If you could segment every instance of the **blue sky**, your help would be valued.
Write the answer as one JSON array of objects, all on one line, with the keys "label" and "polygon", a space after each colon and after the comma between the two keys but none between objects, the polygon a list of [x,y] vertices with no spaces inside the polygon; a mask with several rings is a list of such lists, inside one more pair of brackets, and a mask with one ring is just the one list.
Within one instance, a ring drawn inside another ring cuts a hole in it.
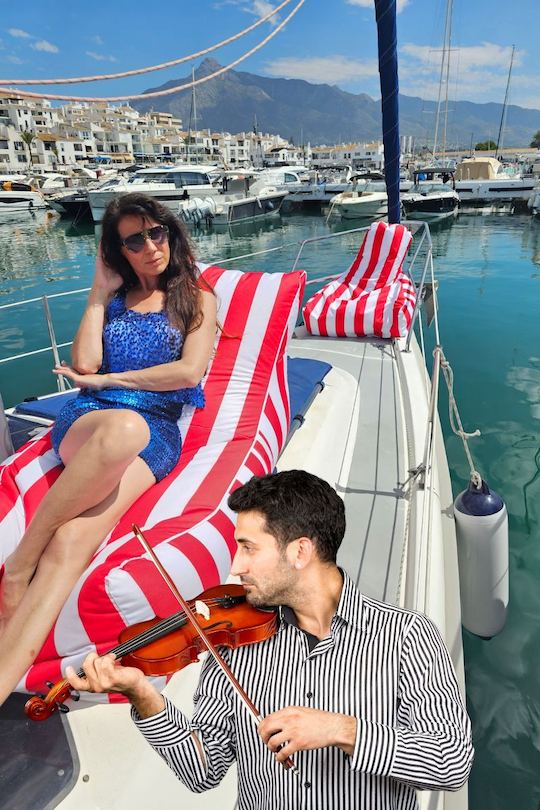
[{"label": "blue sky", "polygon": [[[239,31],[279,4],[280,0],[187,0],[155,3],[139,0],[28,0],[17,4],[4,0],[0,22],[0,78],[48,78],[113,73],[163,62],[202,49]],[[509,102],[540,110],[540,49],[538,45],[538,0],[453,0],[452,53],[449,98],[480,102],[503,101],[512,45],[517,46]],[[300,78],[316,83],[328,82],[351,92],[365,92],[374,97],[379,97],[373,0],[307,0],[298,13],[270,43],[236,68],[273,77]],[[398,0],[398,32],[401,92],[432,99],[437,95],[446,0]],[[145,76],[51,88],[51,92],[79,95],[106,96],[135,93],[185,75],[192,69],[189,63]],[[265,23],[247,36],[211,55],[225,65],[259,42],[275,28],[276,23]],[[277,17],[281,20],[298,2],[294,0]]]}]

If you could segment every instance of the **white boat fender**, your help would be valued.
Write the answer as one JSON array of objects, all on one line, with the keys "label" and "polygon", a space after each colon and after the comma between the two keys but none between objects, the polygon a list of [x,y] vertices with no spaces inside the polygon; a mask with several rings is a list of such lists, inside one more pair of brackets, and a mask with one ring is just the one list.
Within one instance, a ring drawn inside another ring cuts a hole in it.
[{"label": "white boat fender", "polygon": [[462,625],[472,633],[485,639],[490,639],[501,631],[505,624],[509,597],[508,550],[508,519],[506,507],[501,497],[482,480],[479,487],[472,479],[467,489],[459,494],[454,503],[454,514],[456,526],[462,617]]}]

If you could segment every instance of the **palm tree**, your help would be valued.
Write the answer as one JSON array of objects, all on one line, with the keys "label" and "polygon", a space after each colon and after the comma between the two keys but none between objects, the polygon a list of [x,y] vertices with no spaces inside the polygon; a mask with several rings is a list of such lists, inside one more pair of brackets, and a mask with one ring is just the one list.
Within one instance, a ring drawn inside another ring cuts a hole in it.
[{"label": "palm tree", "polygon": [[33,167],[33,159],[31,149],[31,145],[35,138],[36,137],[34,132],[30,130],[26,129],[27,130],[21,130],[20,133],[21,138],[26,145],[27,146],[30,159],[30,163]]}]

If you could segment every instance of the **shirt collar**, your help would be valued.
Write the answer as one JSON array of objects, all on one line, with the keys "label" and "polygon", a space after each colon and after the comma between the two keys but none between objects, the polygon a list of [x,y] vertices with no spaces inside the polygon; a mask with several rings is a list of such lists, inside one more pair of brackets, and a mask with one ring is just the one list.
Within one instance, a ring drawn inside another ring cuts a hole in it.
[{"label": "shirt collar", "polygon": [[[362,609],[362,595],[350,577],[344,570],[340,568],[340,572],[343,578],[343,585],[333,621],[337,618],[354,627],[361,629]],[[288,624],[298,627],[296,617],[293,610],[288,606],[279,606],[279,616],[281,626]]]}]

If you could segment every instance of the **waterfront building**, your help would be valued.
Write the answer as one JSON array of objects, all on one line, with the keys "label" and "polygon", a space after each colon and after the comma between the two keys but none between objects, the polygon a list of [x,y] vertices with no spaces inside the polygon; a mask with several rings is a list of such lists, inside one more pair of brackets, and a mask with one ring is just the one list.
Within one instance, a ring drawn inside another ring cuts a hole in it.
[{"label": "waterfront building", "polygon": [[312,163],[315,168],[342,168],[349,165],[354,169],[369,169],[382,170],[384,163],[383,145],[379,142],[371,143],[351,143],[328,146],[312,147]]}]

